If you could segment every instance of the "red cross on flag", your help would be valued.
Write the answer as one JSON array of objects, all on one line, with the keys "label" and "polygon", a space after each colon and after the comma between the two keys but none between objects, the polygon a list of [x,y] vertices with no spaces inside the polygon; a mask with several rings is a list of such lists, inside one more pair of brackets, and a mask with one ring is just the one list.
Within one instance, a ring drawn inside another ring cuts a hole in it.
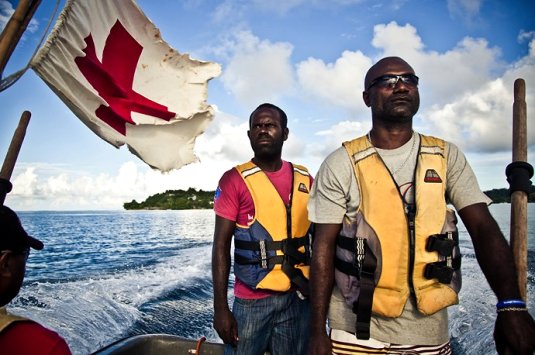
[{"label": "red cross on flag", "polygon": [[31,63],[32,68],[66,104],[82,122],[100,137],[116,147],[126,144],[131,152],[155,169],[168,171],[197,160],[193,150],[196,137],[203,132],[213,116],[213,108],[206,103],[208,81],[219,75],[221,70],[219,64],[191,59],[188,54],[182,54],[171,48],[162,38],[159,31],[141,11],[133,0],[68,0],[52,32]]}]

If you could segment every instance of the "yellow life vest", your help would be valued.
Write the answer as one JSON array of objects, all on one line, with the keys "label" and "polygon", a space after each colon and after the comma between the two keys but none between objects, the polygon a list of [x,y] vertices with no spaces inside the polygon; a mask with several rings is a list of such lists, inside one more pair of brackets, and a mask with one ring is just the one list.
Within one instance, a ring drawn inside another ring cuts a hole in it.
[{"label": "yellow life vest", "polygon": [[17,316],[12,314],[8,313],[5,307],[0,307],[0,333],[5,329],[11,324],[18,321],[31,321],[31,320],[24,317]]},{"label": "yellow life vest", "polygon": [[248,225],[236,225],[234,236],[234,270],[235,276],[252,288],[279,291],[288,291],[294,283],[303,293],[307,293],[309,272],[310,246],[309,230],[310,224],[308,219],[307,206],[310,188],[310,177],[307,169],[299,165],[292,165],[293,177],[290,207],[284,204],[279,194],[265,173],[251,161],[236,167],[243,179],[253,199],[255,210],[255,215]]},{"label": "yellow life vest", "polygon": [[[365,136],[343,144],[353,162],[360,193],[360,202],[356,221],[352,223],[344,221],[341,236],[365,244],[362,248],[355,247],[356,253],[348,251],[349,247],[337,249],[337,257],[342,265],[339,269],[344,269],[348,264],[365,265],[365,248],[377,258],[374,267],[373,313],[386,317],[400,317],[412,289],[415,295],[418,310],[425,315],[430,315],[448,306],[458,303],[458,293],[461,287],[460,266],[460,256],[454,211],[447,208],[445,197],[447,161],[445,141],[433,137],[420,135],[421,139],[416,169],[414,176],[415,204],[412,210],[404,204],[397,185],[378,153]],[[336,276],[337,283],[349,304],[356,304],[361,292],[361,279],[358,273],[351,276],[337,269]]]}]

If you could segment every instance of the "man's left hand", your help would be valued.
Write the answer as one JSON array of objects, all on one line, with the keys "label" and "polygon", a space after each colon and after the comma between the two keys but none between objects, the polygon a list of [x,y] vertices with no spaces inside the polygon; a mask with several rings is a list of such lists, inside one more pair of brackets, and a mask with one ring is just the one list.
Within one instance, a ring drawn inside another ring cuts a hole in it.
[{"label": "man's left hand", "polygon": [[527,311],[505,311],[498,313],[494,331],[494,339],[496,344],[496,348],[499,354],[532,355],[535,351],[535,322],[531,316]]}]

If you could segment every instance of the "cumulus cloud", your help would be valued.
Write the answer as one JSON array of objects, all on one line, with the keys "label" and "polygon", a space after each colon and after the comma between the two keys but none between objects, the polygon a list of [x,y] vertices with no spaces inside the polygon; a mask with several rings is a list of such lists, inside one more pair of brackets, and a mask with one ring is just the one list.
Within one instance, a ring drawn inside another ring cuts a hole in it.
[{"label": "cumulus cloud", "polygon": [[324,139],[323,144],[310,148],[318,155],[324,157],[336,149],[340,147],[342,142],[353,139],[358,135],[362,135],[369,131],[371,127],[371,121],[369,120],[364,122],[352,121],[341,121],[332,126],[327,130],[317,132],[316,135]]},{"label": "cumulus cloud", "polygon": [[409,24],[404,26],[400,26],[394,21],[387,24],[381,24],[374,26],[374,37],[371,43],[375,47],[379,49],[386,54],[397,54],[408,59],[420,51],[423,50],[424,46],[421,39],[417,34],[416,28]]},{"label": "cumulus cloud", "polygon": [[[423,111],[424,118],[433,124],[432,130],[443,136],[449,137],[467,151],[476,151],[496,152],[510,149],[512,133],[512,115],[513,89],[515,80],[519,78],[527,79],[535,77],[535,54],[532,50],[528,56],[506,67],[505,71],[499,76],[492,78],[490,73],[485,76],[486,80],[478,86],[463,90],[456,100],[447,103],[431,106]],[[526,94],[527,112],[534,112],[535,89],[531,86],[526,86]],[[532,145],[535,141],[535,134],[534,130],[528,130],[528,143]],[[529,45],[533,46],[535,39]],[[473,63],[474,68],[477,63]]]},{"label": "cumulus cloud", "polygon": [[357,113],[364,108],[361,98],[361,94],[366,70],[372,65],[371,60],[359,51],[354,52],[348,51],[344,51],[341,56],[333,63],[326,63],[319,59],[313,58],[309,58],[297,65],[297,75],[300,87],[303,93],[314,99],[320,98],[324,104],[346,108],[352,112]]},{"label": "cumulus cloud", "polygon": [[117,210],[122,208],[124,202],[129,202],[134,199],[139,202],[144,200],[150,195],[172,189],[188,189],[191,185],[191,181],[195,181],[196,188],[201,188],[205,190],[214,190],[217,185],[217,176],[221,175],[224,170],[217,164],[200,168],[198,162],[169,173],[161,173],[132,161],[125,163],[115,171],[108,174],[86,175],[78,175],[70,173],[62,173],[58,175],[47,176],[46,167],[37,168],[32,166],[19,169],[12,180],[14,187],[13,191],[6,197],[6,204],[17,210],[55,210],[59,209],[70,210],[99,209]]},{"label": "cumulus cloud", "polygon": [[293,70],[290,59],[293,48],[291,44],[284,42],[272,43],[267,40],[261,40],[248,31],[240,31],[234,34],[234,38],[227,43],[226,49],[229,53],[230,59],[221,76],[221,80],[226,89],[240,102],[247,106],[253,106],[259,102],[276,101],[279,96],[287,94],[292,90],[294,83]]},{"label": "cumulus cloud", "polygon": [[251,157],[249,141],[247,135],[248,125],[248,121],[241,120],[234,116],[221,111],[216,106],[216,111],[214,119],[204,134],[198,137],[195,146],[195,151],[202,163],[207,160],[231,162],[237,162],[246,160]]}]

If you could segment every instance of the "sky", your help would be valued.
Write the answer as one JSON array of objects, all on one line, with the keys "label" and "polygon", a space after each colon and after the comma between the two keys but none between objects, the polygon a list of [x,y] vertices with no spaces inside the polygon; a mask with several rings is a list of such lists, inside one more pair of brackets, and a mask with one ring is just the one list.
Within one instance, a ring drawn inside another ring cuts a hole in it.
[{"label": "sky", "polygon": [[[167,173],[153,170],[123,147],[118,149],[99,138],[83,124],[30,68],[13,86],[0,93],[0,159],[4,157],[22,112],[28,109],[32,116],[11,180],[14,189],[7,195],[5,204],[17,210],[121,210],[124,202],[145,200],[148,196],[168,190],[193,188],[214,191],[224,171],[251,158],[252,154],[247,135],[249,113],[261,103],[270,102],[281,107],[288,114],[290,135],[283,148],[283,159],[305,165],[315,175],[324,158],[344,141],[366,134],[371,129],[371,113],[362,100],[364,75],[371,65],[384,56],[400,56],[410,63],[420,78],[421,107],[413,122],[417,132],[439,136],[459,146],[466,155],[483,190],[508,187],[504,169],[511,161],[513,85],[517,78],[525,79],[528,120],[528,159],[531,163],[535,148],[535,16],[535,1],[463,0],[224,0],[137,0],[139,7],[160,30],[163,38],[171,47],[196,59],[220,63],[222,74],[208,82],[208,102],[216,112],[206,131],[196,139],[195,153],[199,161]],[[38,9],[4,71],[4,77],[26,66],[39,43],[54,12],[55,1],[44,0]],[[4,27],[18,1],[0,0],[0,30]]]}]

